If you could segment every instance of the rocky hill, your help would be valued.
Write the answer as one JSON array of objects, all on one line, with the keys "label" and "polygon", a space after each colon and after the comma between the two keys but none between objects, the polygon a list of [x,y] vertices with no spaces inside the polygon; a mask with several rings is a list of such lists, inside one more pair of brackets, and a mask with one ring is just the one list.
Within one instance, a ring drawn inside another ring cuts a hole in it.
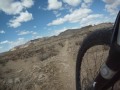
[{"label": "rocky hill", "polygon": [[53,36],[48,38],[42,38],[34,40],[32,40],[25,44],[20,46],[18,46],[12,49],[11,50],[0,55],[0,90],[75,90],[75,63],[77,55],[78,50],[84,38],[85,37],[93,31],[95,30],[102,29],[110,29],[114,26],[113,25],[112,23],[103,23],[101,24],[92,26],[88,26],[78,29],[73,29],[65,30],[67,31],[61,33],[57,36]]}]

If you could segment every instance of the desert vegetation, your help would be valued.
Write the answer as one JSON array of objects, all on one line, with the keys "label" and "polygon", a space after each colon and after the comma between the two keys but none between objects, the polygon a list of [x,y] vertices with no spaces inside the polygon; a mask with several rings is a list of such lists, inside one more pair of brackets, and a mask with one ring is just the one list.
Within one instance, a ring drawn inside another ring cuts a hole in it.
[{"label": "desert vegetation", "polygon": [[[88,26],[80,29],[68,30],[64,32],[63,32],[57,36],[54,36],[45,38],[41,38],[31,42],[28,47],[22,48],[17,47],[17,49],[13,51],[9,51],[4,53],[0,55],[0,90],[75,90],[75,64],[78,50],[84,38],[93,31],[99,29],[111,29],[113,24],[109,23],[103,23],[105,24],[101,24],[93,26]],[[93,61],[97,62],[95,63],[100,63],[102,59],[103,56],[104,59],[106,54],[107,56],[107,52],[109,48],[105,46],[100,46],[88,51],[87,55],[86,59],[84,63],[89,63],[87,68],[84,64],[83,66],[84,70],[88,68],[94,69],[95,64],[90,66],[90,63],[93,63]],[[92,76],[88,76],[90,77],[81,81],[86,84],[86,80],[92,79]],[[99,61],[95,61],[96,59],[94,58],[99,58]],[[83,71],[86,77],[87,77],[87,74]],[[96,73],[97,72],[92,72],[94,73]],[[91,72],[87,72],[90,73],[92,73]],[[91,74],[89,74],[89,75],[93,75]]]}]

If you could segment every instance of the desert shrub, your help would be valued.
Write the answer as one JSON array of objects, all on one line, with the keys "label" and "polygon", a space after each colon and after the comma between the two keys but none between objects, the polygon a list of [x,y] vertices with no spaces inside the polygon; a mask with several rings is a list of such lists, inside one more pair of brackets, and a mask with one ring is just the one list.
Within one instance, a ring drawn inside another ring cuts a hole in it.
[{"label": "desert shrub", "polygon": [[64,44],[61,42],[59,42],[58,45],[62,47],[64,47]]},{"label": "desert shrub", "polygon": [[5,65],[8,61],[8,59],[4,57],[0,59],[0,64],[4,66],[5,66]]},{"label": "desert shrub", "polygon": [[52,57],[58,55],[58,51],[52,51],[54,52],[50,52],[50,57]]},{"label": "desert shrub", "polygon": [[41,48],[36,52],[45,53],[45,48],[43,47]]},{"label": "desert shrub", "polygon": [[42,61],[43,61],[49,58],[57,55],[59,53],[56,51],[52,52],[46,52],[42,54],[39,55],[39,59]]},{"label": "desert shrub", "polygon": [[75,45],[79,46],[77,45],[81,45],[81,42],[80,41],[76,41],[75,44]]},{"label": "desert shrub", "polygon": [[28,90],[33,89],[34,85],[33,83],[30,83],[28,84],[24,87]]},{"label": "desert shrub", "polygon": [[40,49],[40,53],[38,53],[39,60],[43,61],[49,58],[57,55],[58,53],[58,51],[56,50],[54,45],[51,46],[47,47],[45,47]]},{"label": "desert shrub", "polygon": [[40,60],[44,60],[50,57],[57,55],[57,51],[58,52],[55,47],[55,45],[51,45],[53,46],[40,47],[36,49],[24,49],[26,50],[22,49],[18,50],[19,51],[11,52],[7,53],[6,55],[0,56],[0,64],[5,65],[6,62],[10,60],[15,61],[19,59],[22,59],[20,60],[27,58],[32,57],[39,54],[40,56],[39,55]]},{"label": "desert shrub", "polygon": [[40,60],[43,61],[50,57],[50,53],[45,53],[41,55],[40,56]]},{"label": "desert shrub", "polygon": [[53,45],[51,46],[49,46],[45,48],[46,50],[51,51],[51,52],[55,50],[55,46]]},{"label": "desert shrub", "polygon": [[8,69],[4,72],[7,74],[13,72],[13,69]]}]

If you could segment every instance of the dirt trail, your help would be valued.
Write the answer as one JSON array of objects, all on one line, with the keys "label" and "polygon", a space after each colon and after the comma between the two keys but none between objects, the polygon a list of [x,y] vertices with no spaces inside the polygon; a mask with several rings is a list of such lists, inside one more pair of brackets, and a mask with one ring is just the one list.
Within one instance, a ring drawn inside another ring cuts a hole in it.
[{"label": "dirt trail", "polygon": [[60,71],[59,74],[61,83],[63,83],[64,87],[63,86],[64,90],[75,90],[75,63],[70,55],[68,50],[69,46],[69,42],[70,41],[66,40],[64,48],[62,49],[59,55],[61,57],[60,60],[61,58],[60,62],[61,61],[58,66],[59,69],[60,67]]},{"label": "dirt trail", "polygon": [[[29,90],[75,90],[75,60],[74,62],[73,57],[71,54],[70,45],[70,41],[68,40],[66,40],[64,46],[60,51],[60,53],[56,56],[49,58],[48,59],[44,61],[40,61],[39,57],[37,56],[22,60],[10,61],[3,67],[2,66],[2,71],[7,72],[9,73],[5,73],[4,72],[3,77],[7,79],[5,79],[0,81],[1,82],[6,82],[7,84],[6,83],[5,87],[10,88],[12,89],[10,90],[28,90],[25,88],[29,88]],[[0,90],[4,90],[4,87],[3,85],[2,87],[1,85]],[[13,83],[13,86],[10,84]],[[4,85],[4,84],[5,83],[1,84]],[[11,70],[13,71],[10,71]],[[15,82],[17,83],[14,83]]]}]

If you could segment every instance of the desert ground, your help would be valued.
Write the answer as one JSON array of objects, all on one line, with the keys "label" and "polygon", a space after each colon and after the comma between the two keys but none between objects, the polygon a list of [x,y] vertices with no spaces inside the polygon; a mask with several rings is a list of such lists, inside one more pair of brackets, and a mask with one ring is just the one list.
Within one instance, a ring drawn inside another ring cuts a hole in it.
[{"label": "desert ground", "polygon": [[78,29],[71,30],[73,29],[66,30],[66,31],[61,33],[57,36],[48,37],[36,39],[37,40],[32,40],[24,45],[15,47],[15,48],[10,50],[10,51],[3,53],[0,54],[0,90],[75,90],[75,66],[78,51],[82,42],[85,37],[93,31],[96,30],[100,29],[104,29],[108,28],[108,29],[112,28],[113,25],[110,23],[103,23],[101,24],[92,26],[88,26]]}]

